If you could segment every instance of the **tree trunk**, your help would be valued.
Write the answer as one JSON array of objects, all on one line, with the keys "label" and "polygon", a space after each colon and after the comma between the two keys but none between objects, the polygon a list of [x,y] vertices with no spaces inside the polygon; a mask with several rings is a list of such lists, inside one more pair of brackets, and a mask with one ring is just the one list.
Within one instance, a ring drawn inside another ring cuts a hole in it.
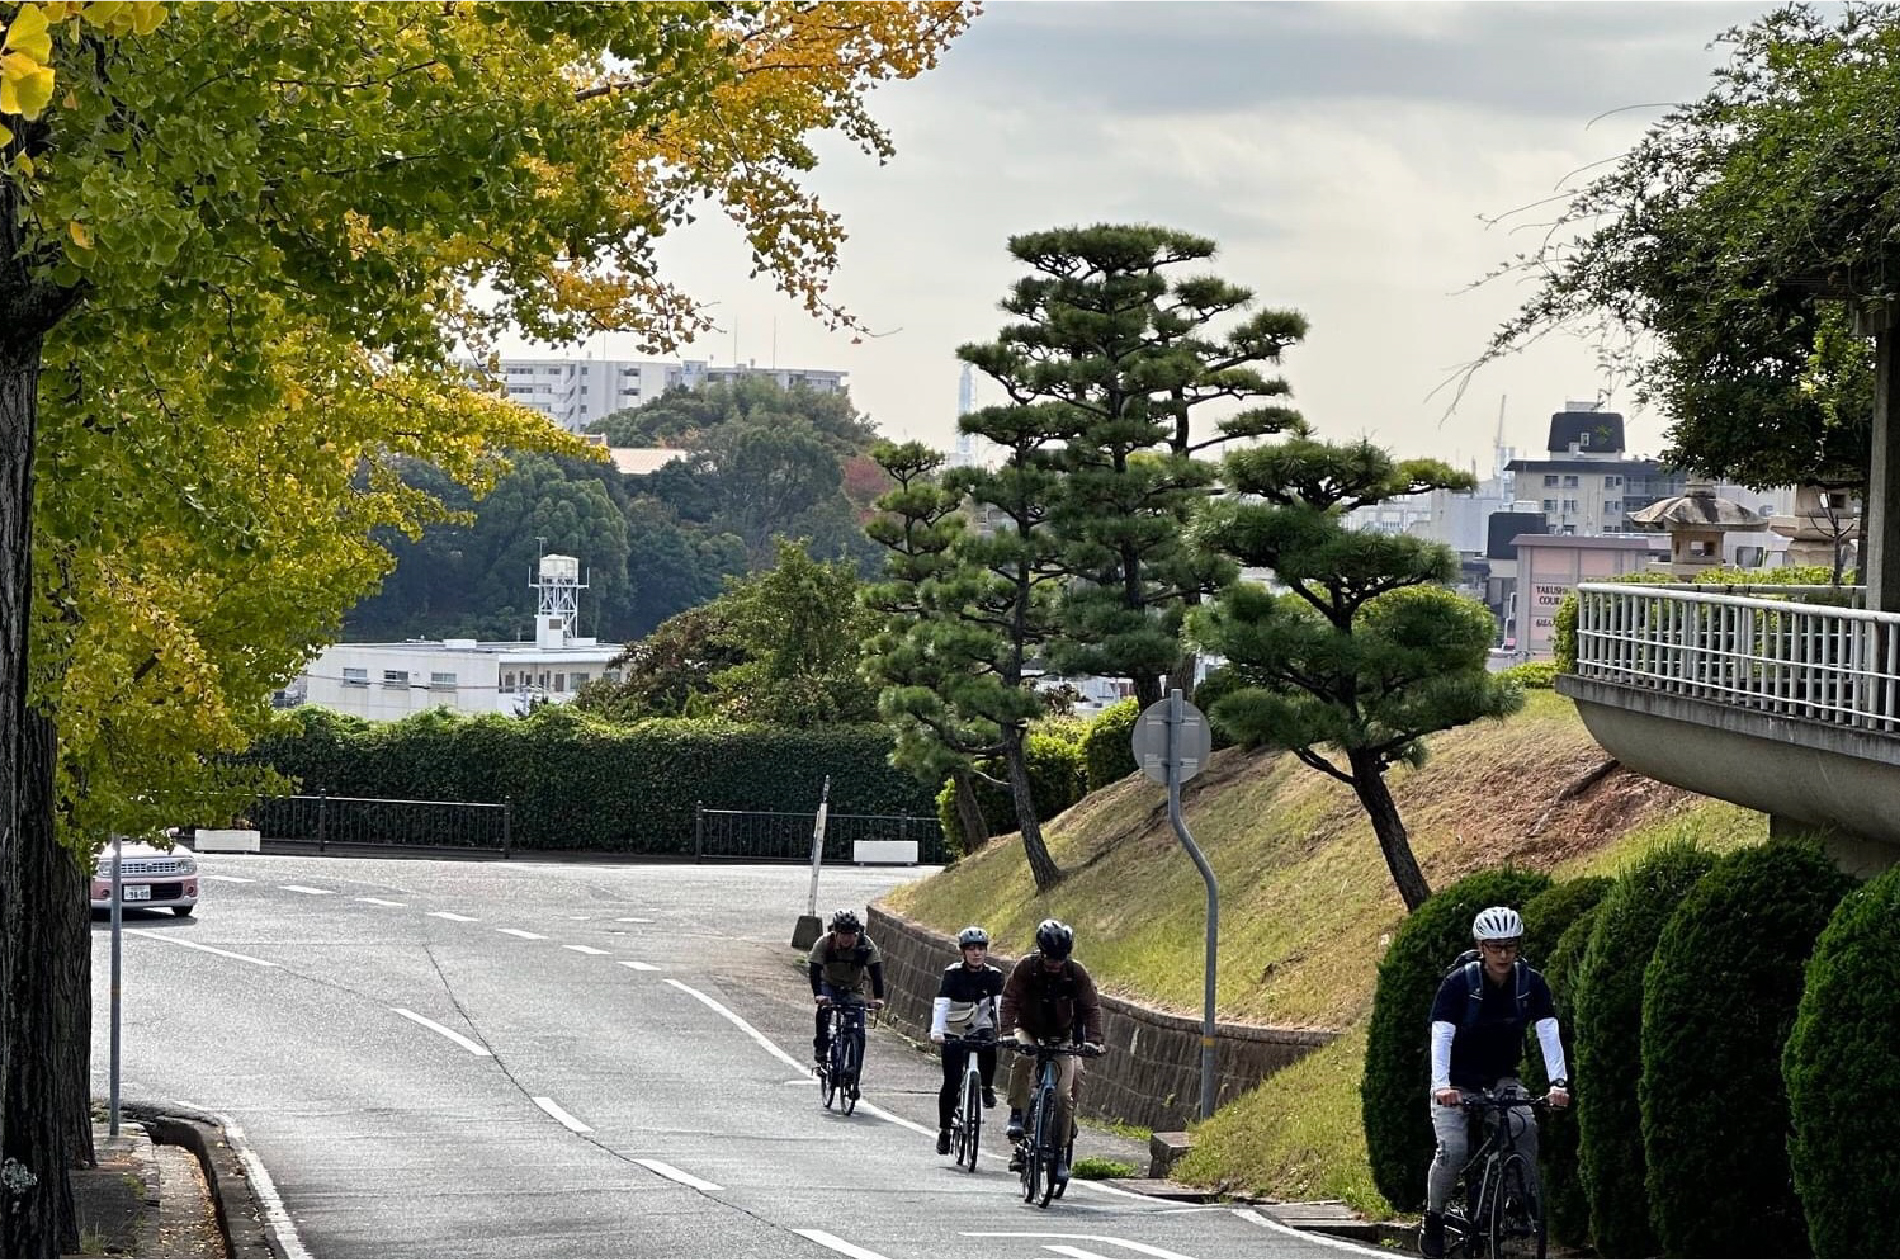
[{"label": "tree trunk", "polygon": [[1150,675],[1136,676],[1131,680],[1134,686],[1135,696],[1139,708],[1144,711],[1150,706],[1163,698],[1161,682],[1158,676]]},{"label": "tree trunk", "polygon": [[991,836],[975,791],[973,778],[968,768],[958,768],[952,773],[954,805],[964,838],[963,852],[973,853],[983,846]]},{"label": "tree trunk", "polygon": [[1389,871],[1410,913],[1416,910],[1432,893],[1412,852],[1405,826],[1384,779],[1384,770],[1375,757],[1368,754],[1349,754],[1355,792],[1368,815],[1385,857]]},{"label": "tree trunk", "polygon": [[[51,1033],[44,1018],[34,1018],[47,990],[49,899],[58,896],[48,854],[39,848],[40,831],[22,828],[20,785],[26,773],[51,773],[51,764],[28,766],[23,757],[30,591],[32,480],[41,335],[9,319],[0,319],[0,889],[0,1080],[5,1086],[0,1118],[0,1254],[46,1256],[77,1247],[77,1239],[61,1231],[72,1219],[70,1184],[58,1155],[57,1128],[43,1123],[54,1114],[53,1046],[33,1042],[26,1030]],[[18,312],[15,261],[11,256],[0,260],[0,313]],[[0,193],[0,242],[11,242],[17,224],[11,199]]]},{"label": "tree trunk", "polygon": [[51,718],[31,713],[25,731],[27,753],[21,791],[22,809],[29,828],[43,826],[53,850],[53,916],[49,935],[54,963],[50,979],[53,1024],[52,1035],[59,1081],[55,1105],[65,1151],[65,1168],[96,1167],[91,1108],[91,963],[92,941],[88,874],[70,848],[56,843],[53,796],[54,760],[57,755],[57,729]]},{"label": "tree trunk", "polygon": [[1035,808],[1026,762],[1024,732],[1020,726],[1011,726],[1004,730],[1005,756],[1015,806],[1025,851],[1038,893],[1046,892],[1060,882],[1063,874],[1049,853],[1043,840]]},{"label": "tree trunk", "polygon": [[83,904],[76,864],[55,838],[52,810],[53,725],[48,718],[28,711],[23,725],[18,795],[21,810],[15,856],[9,868],[9,898],[5,937],[12,965],[4,1030],[8,1054],[5,1082],[5,1152],[8,1162],[19,1161],[33,1183],[8,1203],[6,1254],[14,1257],[72,1254],[80,1247],[69,1173],[77,1154],[73,1143],[74,1111],[84,1118],[89,1110],[89,1081],[75,1091],[73,1060],[85,1051],[66,1042],[75,1028],[74,1008],[89,1001],[89,993],[76,985],[89,970],[89,940],[75,941],[76,909]]}]

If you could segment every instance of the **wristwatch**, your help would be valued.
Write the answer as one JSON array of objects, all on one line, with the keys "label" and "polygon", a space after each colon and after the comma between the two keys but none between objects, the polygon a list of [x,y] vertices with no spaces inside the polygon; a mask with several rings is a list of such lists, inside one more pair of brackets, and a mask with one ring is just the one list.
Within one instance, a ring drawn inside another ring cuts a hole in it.
[{"label": "wristwatch", "polygon": [[1569,1088],[1569,1083],[1567,1078],[1560,1078],[1550,1082],[1550,1088],[1553,1090],[1560,1090],[1568,1092]]}]

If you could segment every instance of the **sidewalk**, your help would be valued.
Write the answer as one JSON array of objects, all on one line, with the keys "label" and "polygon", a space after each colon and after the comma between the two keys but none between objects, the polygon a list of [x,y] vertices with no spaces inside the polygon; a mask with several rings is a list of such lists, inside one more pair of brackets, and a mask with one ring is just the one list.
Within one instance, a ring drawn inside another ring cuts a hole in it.
[{"label": "sidewalk", "polygon": [[167,1260],[189,1257],[255,1260],[282,1254],[272,1247],[238,1156],[213,1118],[175,1115],[155,1108],[123,1107],[119,1135],[110,1137],[103,1119],[93,1125],[98,1166],[71,1172],[80,1239],[79,1256],[136,1256]]}]

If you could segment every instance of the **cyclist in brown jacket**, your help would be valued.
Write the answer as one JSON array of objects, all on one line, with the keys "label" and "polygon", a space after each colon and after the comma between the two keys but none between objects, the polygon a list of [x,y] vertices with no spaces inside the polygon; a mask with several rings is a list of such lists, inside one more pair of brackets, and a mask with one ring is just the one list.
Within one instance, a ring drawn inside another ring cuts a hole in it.
[{"label": "cyclist in brown jacket", "polygon": [[[1000,1020],[1004,1035],[1013,1031],[1020,1044],[1053,1041],[1086,1046],[1090,1055],[1103,1052],[1102,1014],[1096,988],[1086,969],[1072,958],[1074,936],[1071,928],[1051,918],[1040,923],[1036,933],[1037,950],[1017,961],[1002,992]],[[1013,1055],[1009,1091],[1010,1111],[1006,1131],[1010,1141],[1021,1141],[1036,1064],[1033,1055]],[[1054,1059],[1057,1072],[1056,1134],[1070,1133],[1077,1072],[1077,1057],[1065,1054]],[[1066,1159],[1057,1170],[1057,1181],[1067,1180]]]}]

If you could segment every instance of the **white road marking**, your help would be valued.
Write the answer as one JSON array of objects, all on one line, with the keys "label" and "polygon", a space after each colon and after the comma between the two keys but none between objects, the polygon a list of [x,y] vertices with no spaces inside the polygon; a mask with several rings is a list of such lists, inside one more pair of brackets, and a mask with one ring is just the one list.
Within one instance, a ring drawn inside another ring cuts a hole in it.
[{"label": "white road marking", "polygon": [[310,1254],[302,1244],[294,1223],[285,1208],[265,1167],[248,1145],[242,1131],[233,1119],[226,1115],[213,1113],[223,1129],[223,1135],[244,1168],[249,1187],[263,1209],[268,1229],[276,1238],[287,1260],[310,1260]]},{"label": "white road marking", "polygon": [[204,873],[201,878],[214,881],[234,883],[248,883],[257,882],[254,878],[240,877],[220,874]]},{"label": "white road marking", "polygon": [[535,1096],[531,1100],[544,1111],[569,1130],[581,1134],[594,1132],[591,1128],[560,1107],[551,1097]]},{"label": "white road marking", "polygon": [[690,995],[732,1023],[770,1053],[795,1070],[810,1071],[808,1066],[781,1048],[735,1013],[709,996],[673,978],[667,978],[664,982]]},{"label": "white road marking", "polygon": [[633,1161],[662,1177],[704,1192],[716,1192],[722,1190],[721,1186],[693,1176],[658,1160],[647,1158],[638,1158]]},{"label": "white road marking", "polygon": [[312,887],[292,884],[280,885],[281,890],[310,895],[334,895],[333,890]]},{"label": "white road marking", "polygon": [[1044,1250],[1066,1257],[1070,1260],[1109,1260],[1109,1258],[1098,1253],[1066,1245],[1046,1244]]},{"label": "white road marking", "polygon": [[652,924],[656,921],[652,918],[636,917],[620,917],[615,920],[615,922],[645,924]]},{"label": "white road marking", "polygon": [[492,1051],[463,1035],[413,1011],[403,1008],[391,1008],[398,1014],[445,1037],[466,1049],[472,1054],[480,1056],[490,1056]]},{"label": "white road marking", "polygon": [[407,903],[366,896],[354,898],[357,902],[391,908],[405,908]]},{"label": "white road marking", "polygon": [[1107,1185],[1097,1181],[1072,1178],[1071,1186],[1079,1185],[1088,1189],[1111,1195],[1147,1200],[1149,1196],[1117,1187]]},{"label": "white road marking", "polygon": [[453,912],[438,911],[434,912],[427,912],[427,917],[435,917],[458,922],[475,922],[480,921],[472,916],[461,915]]},{"label": "white road marking", "polygon": [[927,1137],[935,1138],[937,1130],[908,1120],[860,1098],[857,1105],[858,1109]]},{"label": "white road marking", "polygon": [[258,958],[172,937],[162,933],[144,929],[124,929],[126,934],[139,936],[232,959],[266,967],[274,967],[279,964]]},{"label": "white road marking", "polygon": [[563,947],[574,952],[590,955],[606,955],[608,951],[585,945],[580,945],[570,944]]},{"label": "white road marking", "polygon": [[1237,1217],[1275,1232],[1299,1239],[1308,1244],[1322,1246],[1358,1255],[1389,1257],[1390,1253],[1327,1237],[1316,1232],[1301,1230],[1270,1219],[1255,1208],[1233,1209]]},{"label": "white road marking", "polygon": [[660,969],[657,966],[652,964],[638,961],[623,961],[619,964],[637,971],[656,971]]},{"label": "white road marking", "polygon": [[794,1229],[793,1232],[815,1243],[839,1254],[857,1260],[885,1260],[880,1254],[854,1245],[824,1231],[815,1229]]},{"label": "white road marking", "polygon": [[504,928],[496,930],[502,933],[528,940],[547,940],[546,936],[522,929]]},{"label": "white road marking", "polygon": [[[1000,1232],[965,1232],[963,1236],[974,1238],[1059,1239],[1073,1239],[1125,1248],[1138,1254],[1153,1257],[1157,1260],[1192,1260],[1191,1257],[1138,1242],[1111,1236],[1079,1233],[1057,1232]],[[1051,1245],[1049,1250],[1060,1250]]]}]

